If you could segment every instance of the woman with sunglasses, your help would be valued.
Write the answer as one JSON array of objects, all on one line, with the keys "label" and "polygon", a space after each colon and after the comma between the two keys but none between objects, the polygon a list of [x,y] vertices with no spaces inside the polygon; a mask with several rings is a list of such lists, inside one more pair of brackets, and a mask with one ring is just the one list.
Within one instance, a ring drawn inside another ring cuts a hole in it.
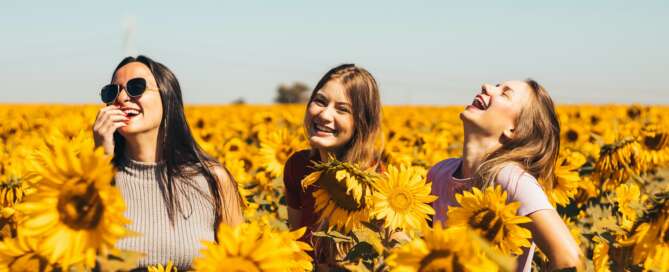
[{"label": "woman with sunglasses", "polygon": [[120,240],[116,245],[122,249],[136,251],[146,254],[139,262],[140,267],[158,264],[165,264],[170,260],[181,270],[189,269],[193,258],[197,256],[201,247],[200,240],[214,241],[217,226],[221,223],[235,225],[242,221],[241,200],[235,181],[224,167],[201,149],[194,140],[185,117],[180,86],[175,76],[167,67],[144,56],[124,58],[114,71],[110,84],[101,89],[101,99],[108,105],[99,111],[93,129],[96,146],[103,146],[106,153],[113,156],[112,161],[117,170],[114,181],[121,192],[127,207],[126,215],[131,221],[129,229],[142,235]]}]

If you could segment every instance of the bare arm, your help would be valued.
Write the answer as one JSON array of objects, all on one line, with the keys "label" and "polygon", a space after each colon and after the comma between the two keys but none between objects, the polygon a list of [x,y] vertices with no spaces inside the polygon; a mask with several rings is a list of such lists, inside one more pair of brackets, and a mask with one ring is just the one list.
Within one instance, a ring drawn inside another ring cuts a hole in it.
[{"label": "bare arm", "polygon": [[532,232],[534,240],[539,247],[548,257],[551,263],[551,270],[564,268],[575,267],[580,271],[583,267],[581,260],[582,255],[579,248],[571,234],[568,228],[554,209],[548,210],[540,210],[528,215],[533,221],[525,226]]},{"label": "bare arm", "polygon": [[232,179],[227,171],[222,167],[218,166],[214,168],[214,170],[216,176],[221,185],[222,192],[220,192],[223,212],[221,220],[221,223],[227,224],[231,226],[235,226],[243,222],[242,206],[241,197],[238,192],[237,185]]}]

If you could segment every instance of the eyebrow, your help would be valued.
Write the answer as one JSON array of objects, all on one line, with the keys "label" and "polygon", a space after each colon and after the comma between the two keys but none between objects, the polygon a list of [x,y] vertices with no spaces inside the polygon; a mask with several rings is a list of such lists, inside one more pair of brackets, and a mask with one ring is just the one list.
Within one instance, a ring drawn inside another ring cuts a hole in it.
[{"label": "eyebrow", "polygon": [[347,102],[337,102],[334,104],[339,105],[343,105],[349,107],[349,108],[352,107],[352,104]]},{"label": "eyebrow", "polygon": [[505,91],[509,90],[513,92],[515,92],[515,90],[510,87],[506,85],[503,86],[503,91]]},{"label": "eyebrow", "polygon": [[[320,91],[318,91],[315,96],[315,98],[321,98],[329,101],[330,99]],[[350,107],[352,107],[352,104],[348,102],[341,102],[335,101],[335,104],[338,105],[344,105]]]}]

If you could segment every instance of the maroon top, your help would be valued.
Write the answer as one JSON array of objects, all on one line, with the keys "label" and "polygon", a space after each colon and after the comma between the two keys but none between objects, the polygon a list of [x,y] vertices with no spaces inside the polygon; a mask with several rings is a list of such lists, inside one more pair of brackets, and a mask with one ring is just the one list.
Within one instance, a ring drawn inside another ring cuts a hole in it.
[{"label": "maroon top", "polygon": [[310,150],[303,150],[293,154],[286,162],[284,170],[284,183],[286,190],[285,196],[288,207],[302,211],[299,223],[299,227],[307,226],[307,230],[301,240],[309,242],[312,232],[317,227],[316,223],[318,219],[318,215],[315,211],[315,200],[312,193],[318,188],[314,185],[311,185],[305,189],[302,188],[301,182],[303,178],[313,172],[312,165],[312,161],[318,161],[318,155],[312,156]]}]

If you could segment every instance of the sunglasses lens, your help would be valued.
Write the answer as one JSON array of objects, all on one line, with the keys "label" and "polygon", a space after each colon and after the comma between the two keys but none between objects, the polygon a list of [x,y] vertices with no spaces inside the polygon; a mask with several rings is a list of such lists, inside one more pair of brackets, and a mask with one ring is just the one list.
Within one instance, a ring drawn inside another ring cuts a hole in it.
[{"label": "sunglasses lens", "polygon": [[112,84],[103,87],[100,94],[101,98],[104,103],[111,103],[116,99],[118,92],[118,85]]},{"label": "sunglasses lens", "polygon": [[129,96],[133,97],[137,97],[143,94],[146,88],[146,80],[142,78],[136,78],[128,81],[126,85],[126,90]]}]

